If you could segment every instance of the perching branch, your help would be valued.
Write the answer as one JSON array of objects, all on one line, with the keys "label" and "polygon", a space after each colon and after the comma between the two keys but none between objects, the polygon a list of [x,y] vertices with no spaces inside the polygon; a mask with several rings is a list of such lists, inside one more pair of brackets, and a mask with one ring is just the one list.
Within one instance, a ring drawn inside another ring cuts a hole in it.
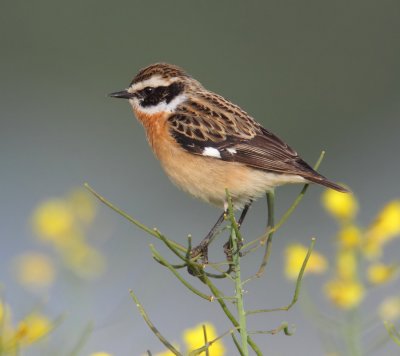
[{"label": "perching branch", "polygon": [[241,275],[239,245],[242,240],[238,226],[234,216],[233,209],[232,200],[229,194],[228,190],[226,190],[226,195],[228,203],[228,208],[229,216],[232,227],[230,240],[233,252],[232,257],[232,262],[234,266],[235,278],[235,291],[237,311],[239,319],[239,329],[241,337],[241,348],[244,354],[248,356],[248,344],[247,339],[248,335],[247,332],[246,313],[244,309],[243,296],[243,285],[241,279]]},{"label": "perching branch", "polygon": [[[84,183],[85,188],[86,188],[97,198],[103,203],[110,208],[141,229],[150,235],[155,237],[160,240],[162,239],[158,230],[151,229],[151,228],[141,223],[137,220],[133,218],[124,211],[116,206],[110,202],[105,198],[94,190],[88,183]],[[186,248],[183,246],[169,239],[170,244],[182,252],[186,252]]]},{"label": "perching branch", "polygon": [[[154,259],[169,270],[186,288],[199,297],[208,301],[217,301],[223,312],[234,327],[213,340],[208,341],[207,332],[203,326],[204,343],[202,347],[192,351],[190,355],[194,355],[204,352],[208,355],[210,346],[223,337],[230,334],[239,354],[245,356],[249,356],[249,346],[259,356],[263,354],[249,334],[275,334],[282,331],[287,335],[292,335],[287,323],[283,323],[273,330],[249,332],[247,328],[247,315],[283,310],[288,311],[297,301],[299,297],[303,275],[315,243],[315,239],[313,238],[299,273],[291,302],[286,306],[273,309],[262,309],[245,312],[243,287],[245,283],[261,276],[266,269],[271,253],[271,248],[274,234],[287,220],[301,201],[309,185],[305,185],[293,203],[275,226],[274,221],[274,191],[267,193],[268,212],[267,227],[264,235],[244,245],[242,249],[249,248],[246,252],[238,253],[243,240],[234,215],[232,200],[227,189],[226,194],[228,205],[228,217],[230,233],[230,242],[226,252],[228,261],[224,263],[211,263],[207,265],[217,270],[219,274],[210,273],[205,271],[204,266],[196,262],[196,258],[191,258],[191,239],[189,235],[187,247],[167,238],[157,229],[152,229],[133,218],[124,211],[118,208],[85,183],[85,187],[103,203],[132,223],[147,233],[163,242],[168,248],[182,263],[172,264],[159,253],[151,243],[150,247]],[[263,245],[265,245],[264,255],[257,273],[245,281],[242,280],[241,261],[244,256]],[[134,293],[129,291],[146,323],[161,342],[176,355],[182,355],[160,333],[151,321]],[[210,278],[224,278],[226,277],[235,283],[235,296],[227,296],[212,282]],[[181,275],[177,270],[185,267],[188,269],[192,276],[199,279],[212,293],[209,295],[196,288]],[[230,300],[236,307],[237,318],[225,302]],[[316,170],[324,157],[323,151],[315,166]],[[230,267],[225,271],[221,271],[221,264],[226,264]],[[225,231],[227,227],[221,229],[218,233]]]}]

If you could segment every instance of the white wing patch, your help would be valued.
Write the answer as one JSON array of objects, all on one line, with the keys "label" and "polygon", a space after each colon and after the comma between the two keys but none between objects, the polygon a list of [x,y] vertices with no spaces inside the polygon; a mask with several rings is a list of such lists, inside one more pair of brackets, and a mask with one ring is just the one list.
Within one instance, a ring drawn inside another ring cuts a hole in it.
[{"label": "white wing patch", "polygon": [[221,158],[220,152],[216,148],[212,147],[205,147],[202,153],[202,155],[207,156],[218,158]]},{"label": "white wing patch", "polygon": [[237,153],[236,149],[232,148],[227,148],[227,150],[231,155],[232,153],[232,155]]}]

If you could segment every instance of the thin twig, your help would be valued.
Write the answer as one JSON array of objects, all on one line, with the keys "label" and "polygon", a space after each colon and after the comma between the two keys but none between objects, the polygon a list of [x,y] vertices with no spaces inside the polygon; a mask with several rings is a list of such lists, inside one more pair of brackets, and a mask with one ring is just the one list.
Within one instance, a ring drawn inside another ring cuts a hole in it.
[{"label": "thin twig", "polygon": [[231,335],[234,343],[240,355],[241,356],[245,356],[242,349],[241,348],[239,341],[237,339],[235,334],[233,332]]},{"label": "thin twig", "polygon": [[214,297],[203,293],[194,287],[183,278],[173,267],[173,266],[162,257],[151,243],[150,248],[151,250],[153,255],[174,274],[183,285],[184,285],[191,291],[195,294],[204,299],[209,301],[213,301]]},{"label": "thin twig", "polygon": [[[95,191],[88,183],[84,183],[85,188],[89,190],[93,195],[103,203],[120,215],[144,231],[160,240],[162,240],[158,231],[146,226],[130,216],[126,212],[119,208],[114,205],[104,197]],[[183,246],[169,239],[170,244],[182,252],[186,252],[186,248]]]},{"label": "thin twig", "polygon": [[384,321],[384,325],[391,339],[399,346],[400,346],[400,334],[396,329],[393,323],[392,323],[388,321]]},{"label": "thin twig", "polygon": [[209,356],[209,346],[212,345],[208,343],[207,333],[206,326],[204,323],[202,326],[204,339],[205,343],[206,346],[207,344],[207,347],[205,351],[206,355],[207,356]]},{"label": "thin twig", "polygon": [[[271,252],[272,242],[274,231],[274,207],[275,195],[273,190],[267,193],[268,216],[267,232],[269,230],[266,241],[266,247],[264,253],[263,259],[258,271],[255,276],[255,277],[259,278],[263,273],[268,263]],[[260,243],[263,244],[266,240],[261,240]]]},{"label": "thin twig", "polygon": [[166,347],[177,356],[182,356],[182,354],[171,344],[168,341],[158,330],[151,321],[143,307],[134,293],[133,290],[129,290],[130,294],[136,305],[141,315],[149,327],[157,337],[164,345]]},{"label": "thin twig", "polygon": [[67,355],[70,356],[76,356],[80,354],[82,350],[83,346],[84,347],[93,331],[93,324],[91,321],[84,329],[78,340],[76,344],[73,348]]},{"label": "thin twig", "polygon": [[296,281],[295,289],[292,300],[291,301],[287,306],[271,309],[264,309],[249,311],[248,310],[247,315],[270,312],[279,311],[287,311],[293,307],[293,306],[298,300],[300,294],[302,281],[307,264],[313,250],[316,240],[317,239],[312,237],[311,242],[306,255],[304,259],[300,270]]},{"label": "thin twig", "polygon": [[258,331],[248,332],[251,334],[269,334],[274,335],[282,331],[283,331],[285,335],[290,336],[291,336],[294,334],[294,330],[289,330],[289,326],[287,322],[283,322],[280,326],[274,329],[266,331]]},{"label": "thin twig", "polygon": [[[184,255],[182,255],[176,247],[171,242],[173,241],[171,241],[164,236],[158,229],[154,228],[153,230],[158,233],[159,238],[163,241],[168,248],[179,258],[186,263],[187,259]],[[188,252],[186,250],[185,252],[186,256]]]},{"label": "thin twig", "polygon": [[[283,225],[293,212],[303,198],[309,186],[309,184],[305,184],[302,189],[301,191],[291,206],[285,213],[279,221],[274,227],[273,230],[276,231]],[[314,170],[318,170],[319,167],[325,155],[325,151],[322,151],[317,161],[314,166]]]},{"label": "thin twig", "polygon": [[[287,220],[297,207],[303,198],[308,188],[309,184],[305,184],[292,204],[287,210],[276,225],[273,227],[272,232],[276,232]],[[256,239],[249,242],[243,246],[243,249],[248,248],[253,245],[258,244],[256,247],[252,248],[244,253],[246,254],[253,251],[258,249],[262,245],[262,241],[265,241],[271,231],[267,228],[264,234],[260,237]],[[316,163],[313,168],[316,170],[318,169],[325,155],[325,151],[321,151],[321,153]]]},{"label": "thin twig", "polygon": [[202,325],[205,338],[206,341],[204,345],[201,347],[197,349],[193,350],[189,353],[189,356],[193,356],[198,355],[203,352],[206,352],[206,355],[210,354],[209,353],[209,349],[212,345],[213,344],[224,337],[229,334],[233,335],[233,334],[236,330],[236,328],[231,329],[225,332],[214,339],[210,341],[207,341],[206,333],[205,329],[205,325]]}]

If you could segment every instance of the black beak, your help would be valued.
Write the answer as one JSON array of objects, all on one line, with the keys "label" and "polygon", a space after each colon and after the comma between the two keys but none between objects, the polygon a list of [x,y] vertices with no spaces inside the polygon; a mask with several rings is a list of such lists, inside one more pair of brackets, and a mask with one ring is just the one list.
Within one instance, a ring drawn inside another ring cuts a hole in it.
[{"label": "black beak", "polygon": [[108,95],[111,97],[125,99],[129,99],[135,96],[135,94],[134,93],[130,93],[126,90],[122,90],[124,91],[115,92]]}]

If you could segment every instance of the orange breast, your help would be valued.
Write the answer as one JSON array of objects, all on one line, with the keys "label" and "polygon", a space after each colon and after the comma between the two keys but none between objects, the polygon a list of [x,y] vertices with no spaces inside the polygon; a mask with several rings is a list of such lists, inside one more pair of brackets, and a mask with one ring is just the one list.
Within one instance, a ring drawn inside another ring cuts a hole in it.
[{"label": "orange breast", "polygon": [[168,134],[167,121],[168,113],[163,112],[152,114],[147,114],[142,112],[138,110],[133,110],[137,118],[142,124],[144,126],[147,138],[148,141],[156,156],[161,160],[162,152],[162,142],[166,140]]},{"label": "orange breast", "polygon": [[244,204],[255,197],[263,195],[265,191],[270,189],[276,185],[264,172],[247,167],[240,163],[232,162],[225,162],[215,158],[192,154],[184,150],[174,139],[169,133],[168,120],[169,113],[160,113],[151,115],[135,110],[135,114],[146,130],[147,139],[155,154],[159,160],[169,178],[180,188],[194,196],[209,203],[213,204],[222,208],[225,200],[225,189],[228,188],[231,194],[235,208],[239,208]]}]

